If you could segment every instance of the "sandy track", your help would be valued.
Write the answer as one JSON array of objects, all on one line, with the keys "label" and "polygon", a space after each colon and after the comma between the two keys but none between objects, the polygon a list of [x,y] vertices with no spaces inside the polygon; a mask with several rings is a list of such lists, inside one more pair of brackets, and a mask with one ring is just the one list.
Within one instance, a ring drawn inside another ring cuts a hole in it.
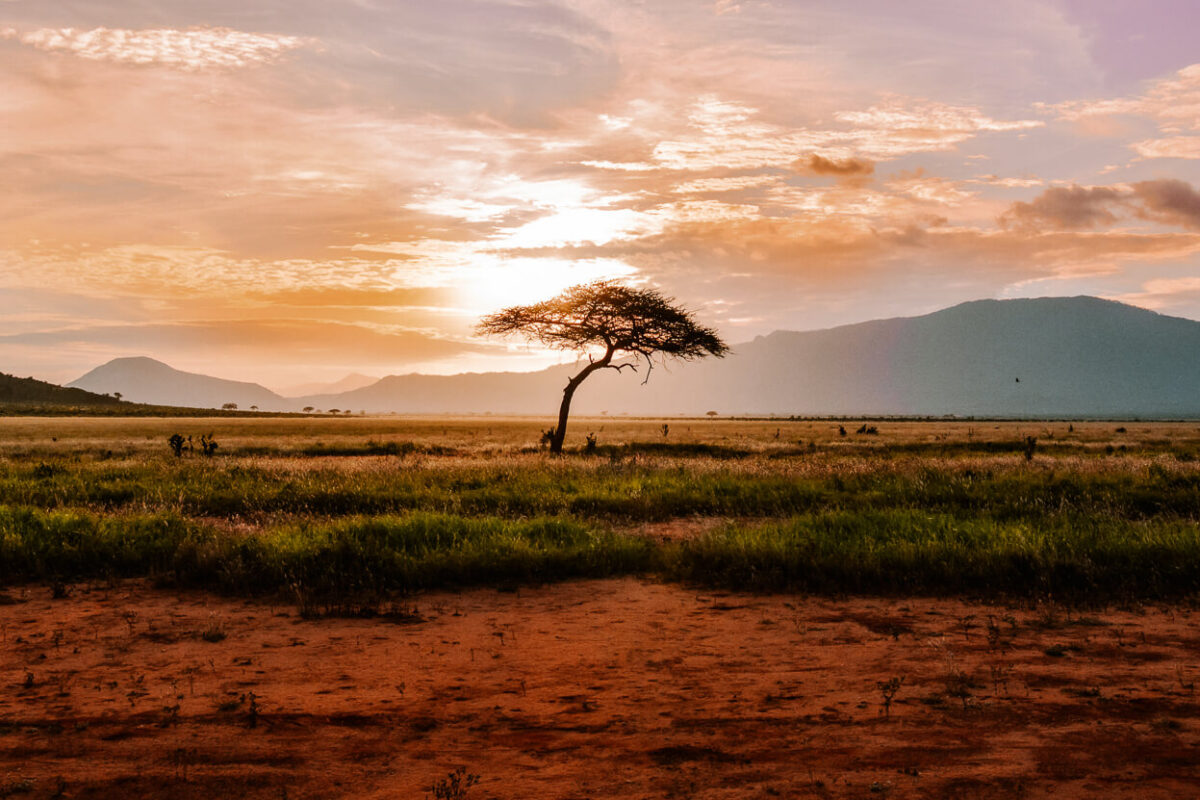
[{"label": "sandy track", "polygon": [[[487,590],[426,595],[414,602],[422,620],[300,618],[293,607],[158,590],[139,582],[111,588],[78,586],[63,600],[41,587],[7,592],[16,603],[0,605],[0,796],[61,797],[283,798],[340,797],[419,798],[457,767],[481,777],[465,798],[1074,797],[1200,797],[1199,619],[1185,608],[1094,612],[1085,617],[943,600],[816,599],[718,594],[635,580],[576,582],[509,594]],[[879,683],[904,678],[886,717]]]}]

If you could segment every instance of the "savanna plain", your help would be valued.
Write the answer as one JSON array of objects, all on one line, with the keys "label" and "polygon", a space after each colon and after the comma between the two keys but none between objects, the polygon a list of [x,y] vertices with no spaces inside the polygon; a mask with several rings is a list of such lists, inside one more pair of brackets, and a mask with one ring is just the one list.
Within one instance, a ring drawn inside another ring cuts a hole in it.
[{"label": "savanna plain", "polygon": [[541,420],[498,418],[100,418],[0,416],[0,797],[336,798],[1019,798],[1200,796],[1200,614],[1200,422],[628,419],[576,418],[561,458],[540,447]]}]

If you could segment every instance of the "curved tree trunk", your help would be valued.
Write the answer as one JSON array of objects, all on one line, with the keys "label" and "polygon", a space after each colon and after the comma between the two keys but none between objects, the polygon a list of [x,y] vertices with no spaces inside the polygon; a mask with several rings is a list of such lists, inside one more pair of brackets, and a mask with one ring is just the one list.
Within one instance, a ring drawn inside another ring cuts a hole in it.
[{"label": "curved tree trunk", "polygon": [[563,391],[563,398],[560,405],[558,422],[550,443],[550,452],[554,454],[561,454],[565,437],[570,406],[575,390],[591,373],[610,364],[614,352],[610,351],[601,359],[590,363],[576,375],[570,379]]}]

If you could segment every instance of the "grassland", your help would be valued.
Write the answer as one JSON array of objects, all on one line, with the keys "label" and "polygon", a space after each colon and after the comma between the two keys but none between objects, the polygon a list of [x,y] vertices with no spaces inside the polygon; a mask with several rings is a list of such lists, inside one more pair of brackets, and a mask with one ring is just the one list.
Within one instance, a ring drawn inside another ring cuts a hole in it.
[{"label": "grassland", "polygon": [[[1198,794],[1195,604],[1200,584],[1200,427],[1197,423],[578,419],[565,458],[539,449],[540,419],[88,418],[0,418],[0,797],[456,797],[465,800],[553,797],[1083,798],[1175,798]],[[174,434],[218,441],[214,454],[168,448]],[[447,789],[454,775],[479,781],[469,792]]]},{"label": "grassland", "polygon": [[[0,418],[0,579],[7,583],[149,576],[165,584],[211,587],[238,594],[281,592],[312,598],[476,585],[518,585],[572,578],[639,574],[727,588],[833,594],[1011,596],[1086,602],[1191,597],[1200,587],[1200,427],[1197,423],[623,419],[577,419],[567,457],[553,458],[537,447],[541,420],[489,418],[355,418],[331,419]],[[220,446],[212,458],[187,450],[177,458],[166,444],[170,434],[213,435]],[[598,440],[590,451],[582,439],[590,431]]]}]

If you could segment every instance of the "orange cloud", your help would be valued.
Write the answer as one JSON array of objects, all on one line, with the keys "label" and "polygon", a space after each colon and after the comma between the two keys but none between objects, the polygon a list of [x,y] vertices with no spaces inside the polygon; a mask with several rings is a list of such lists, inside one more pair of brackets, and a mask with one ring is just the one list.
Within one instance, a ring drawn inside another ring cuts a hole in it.
[{"label": "orange cloud", "polygon": [[871,175],[874,171],[874,164],[865,159],[849,158],[841,161],[825,158],[818,154],[813,154],[806,160],[798,160],[794,165],[797,171],[817,175],[830,175],[841,178],[859,178]]}]

